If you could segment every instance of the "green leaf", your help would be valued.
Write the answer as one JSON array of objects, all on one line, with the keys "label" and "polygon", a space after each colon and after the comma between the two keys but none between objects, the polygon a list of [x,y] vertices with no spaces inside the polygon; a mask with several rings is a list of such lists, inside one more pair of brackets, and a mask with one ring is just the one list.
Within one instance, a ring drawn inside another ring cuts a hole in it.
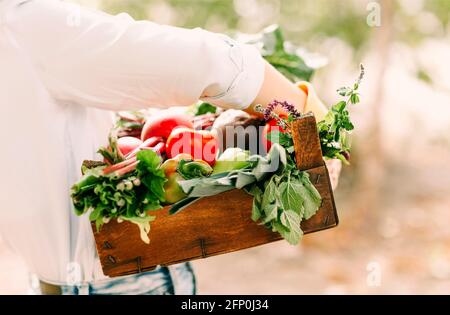
[{"label": "green leaf", "polygon": [[138,152],[136,156],[138,161],[141,161],[138,164],[137,168],[142,171],[153,172],[158,169],[161,163],[161,159],[158,154],[151,150],[142,150]]},{"label": "green leaf", "polygon": [[138,174],[141,181],[151,192],[155,200],[149,200],[149,202],[153,202],[164,201],[164,184],[166,180],[164,173],[164,171],[160,168],[161,160],[160,156],[151,150],[144,150],[137,153],[137,159],[139,162],[137,166]]},{"label": "green leaf", "polygon": [[104,159],[105,159],[110,162],[108,163],[114,164],[117,159],[118,158],[114,156],[111,151],[103,147],[102,147],[96,152],[102,155]]},{"label": "green leaf", "polygon": [[[331,108],[323,120],[319,122],[317,126],[322,149],[324,157],[331,159],[336,158],[342,160],[341,152],[350,152],[350,146],[347,141],[347,135],[355,128],[351,121],[349,113],[346,108],[348,104],[356,104],[360,102],[360,97],[357,91],[359,88],[364,75],[364,68],[361,64],[361,71],[357,81],[353,86],[353,88],[348,87],[344,87],[337,90],[340,95],[348,98],[347,101],[341,101],[331,107]],[[345,164],[349,164],[346,160]]]},{"label": "green leaf", "polygon": [[97,218],[101,217],[101,213],[104,208],[105,207],[101,204],[98,204],[96,208],[92,210],[92,211],[89,216],[89,220],[92,221],[96,221],[97,219]]},{"label": "green leaf", "polygon": [[261,53],[266,60],[268,62],[282,73],[286,77],[293,82],[304,81],[302,80],[309,81],[313,74],[315,69],[309,66],[301,56],[297,54],[297,50],[295,46],[289,43],[292,49],[286,50],[287,45],[281,30],[279,26],[273,25],[265,29],[260,39],[256,42],[250,42],[260,48]]},{"label": "green leaf", "polygon": [[296,230],[300,230],[301,217],[297,212],[290,210],[286,210],[281,212],[280,217],[280,221],[282,225],[286,227],[289,231]]},{"label": "green leaf", "polygon": [[302,215],[303,209],[303,201],[304,203],[302,192],[301,194],[300,189],[304,189],[303,185],[299,186],[297,182],[291,181],[281,183],[279,187],[281,198],[281,202],[282,206],[285,211],[290,210],[295,212],[300,215]]},{"label": "green leaf", "polygon": [[335,105],[334,105],[332,109],[337,112],[342,112],[345,108],[347,105],[348,104],[344,101],[340,101],[340,102]]},{"label": "green leaf", "polygon": [[273,232],[277,232],[281,234],[284,233],[289,233],[289,229],[284,226],[279,222],[274,221],[272,222],[271,222],[269,227],[270,227]]},{"label": "green leaf", "polygon": [[282,147],[287,148],[292,147],[293,145],[293,141],[292,136],[290,133],[282,132],[278,130],[274,130],[272,131],[266,135],[267,140],[268,140],[273,143],[277,143],[281,145]]},{"label": "green leaf", "polygon": [[160,209],[163,208],[159,202],[157,201],[151,200],[153,201],[150,201],[146,204],[143,205],[143,210],[146,211],[155,211]]},{"label": "green leaf", "polygon": [[[110,132],[108,139],[109,141],[110,154],[105,154],[104,157],[108,159],[112,159],[112,161],[109,161],[114,164],[123,161],[123,157],[121,156],[120,151],[118,147],[118,130],[117,128],[113,128]],[[101,150],[99,153],[104,154],[105,152]]]},{"label": "green leaf", "polygon": [[272,131],[266,135],[266,139],[271,142],[274,143],[279,143],[280,139],[280,136],[281,132],[277,130],[273,130],[275,131]]},{"label": "green leaf", "polygon": [[294,226],[295,228],[295,224],[301,221],[301,216],[296,212],[292,210],[284,210],[286,211],[282,211],[280,215],[280,220],[281,224],[287,228],[289,230],[291,230]]},{"label": "green leaf", "polygon": [[217,109],[215,106],[204,102],[197,105],[196,106],[194,113],[195,116],[198,116],[203,115],[209,113],[216,113]]},{"label": "green leaf", "polygon": [[252,213],[251,217],[254,222],[256,222],[262,217],[262,213],[261,213],[259,205],[256,204],[256,200],[254,197],[252,208]]},{"label": "green leaf", "polygon": [[[322,202],[322,199],[319,193],[312,183],[310,182],[308,174],[304,171],[301,176],[301,182],[297,183],[299,191],[304,201],[304,211],[303,218],[307,220],[311,218],[312,216],[316,214]],[[302,189],[299,189],[301,185]]]},{"label": "green leaf", "polygon": [[252,220],[256,222],[261,218],[263,214],[261,212],[261,205],[263,193],[261,189],[255,184],[256,185],[252,185],[252,187],[249,192],[253,196],[252,211],[252,217],[251,215]]},{"label": "green leaf", "polygon": [[358,94],[352,94],[350,98],[350,102],[353,104],[355,104],[359,103],[360,100]]},{"label": "green leaf", "polygon": [[338,94],[344,97],[345,97],[350,90],[348,87],[342,87],[337,90]]},{"label": "green leaf", "polygon": [[104,223],[103,221],[103,217],[99,216],[99,218],[98,216],[95,222],[96,227],[96,231],[99,232]]},{"label": "green leaf", "polygon": [[177,168],[177,172],[185,179],[190,179],[209,176],[213,171],[213,168],[208,164],[202,161],[194,160],[181,159],[181,160],[178,164]]},{"label": "green leaf", "polygon": [[265,188],[261,203],[261,208],[264,209],[270,205],[273,204],[276,198],[276,185],[274,181],[274,177],[272,177],[269,182],[267,186]]},{"label": "green leaf", "polygon": [[294,245],[298,245],[303,235],[303,231],[299,228],[297,229],[295,229],[288,232],[284,231],[281,231],[279,232],[280,234],[289,244]]},{"label": "green leaf", "polygon": [[90,172],[87,173],[87,174],[82,177],[80,181],[71,187],[71,195],[74,196],[76,195],[95,188],[95,187],[102,179],[98,177],[100,176],[95,175]]},{"label": "green leaf", "polygon": [[151,179],[151,181],[150,188],[153,193],[159,200],[160,201],[165,201],[164,194],[164,184],[166,180],[165,178],[162,178],[158,176],[153,176]]},{"label": "green leaf", "polygon": [[[303,235],[303,232],[300,227],[300,218],[296,213],[292,212],[288,213],[290,214],[285,215],[287,220],[290,220],[290,229],[287,229],[283,224],[276,222],[272,224],[272,226],[289,244],[294,245],[298,245],[299,242]],[[287,218],[288,216],[290,218],[288,219]]]},{"label": "green leaf", "polygon": [[262,208],[264,215],[262,222],[264,223],[264,224],[269,222],[278,218],[278,205],[275,203],[267,205],[266,206]]}]

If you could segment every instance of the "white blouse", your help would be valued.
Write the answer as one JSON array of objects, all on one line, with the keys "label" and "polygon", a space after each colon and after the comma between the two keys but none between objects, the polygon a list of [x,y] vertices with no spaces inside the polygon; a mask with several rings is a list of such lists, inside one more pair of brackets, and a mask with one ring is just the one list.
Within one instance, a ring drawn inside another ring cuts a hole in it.
[{"label": "white blouse", "polygon": [[189,30],[142,21],[135,21],[126,13],[115,16],[54,0],[0,0],[0,160],[2,167],[0,178],[0,235],[27,263],[31,271],[47,282],[58,284],[93,281],[103,277],[96,252],[92,233],[87,216],[77,217],[73,212],[69,195],[70,186],[80,178],[80,165],[84,159],[95,159],[97,147],[105,144],[112,121],[111,111],[180,105],[189,105],[200,99],[225,107],[243,109],[254,100],[262,84],[264,73],[264,62],[257,50],[250,46],[240,44],[225,36],[198,29]]}]

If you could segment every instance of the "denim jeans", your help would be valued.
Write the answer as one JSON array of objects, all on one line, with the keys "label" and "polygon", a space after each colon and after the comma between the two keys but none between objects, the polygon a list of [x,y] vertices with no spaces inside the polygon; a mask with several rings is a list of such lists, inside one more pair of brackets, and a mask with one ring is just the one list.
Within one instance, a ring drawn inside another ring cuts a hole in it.
[{"label": "denim jeans", "polygon": [[190,263],[184,263],[167,267],[158,267],[153,271],[127,276],[108,279],[76,286],[62,286],[62,294],[65,295],[172,295],[176,294],[187,295],[192,295],[196,294],[196,282],[192,267]]}]

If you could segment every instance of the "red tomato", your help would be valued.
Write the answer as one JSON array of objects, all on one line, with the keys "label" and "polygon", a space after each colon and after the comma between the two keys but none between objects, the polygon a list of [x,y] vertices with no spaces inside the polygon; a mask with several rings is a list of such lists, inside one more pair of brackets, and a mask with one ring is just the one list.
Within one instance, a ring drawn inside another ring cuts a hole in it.
[{"label": "red tomato", "polygon": [[215,164],[218,145],[217,140],[211,132],[203,130],[194,130],[189,128],[181,127],[173,130],[166,143],[166,153],[170,159],[181,153],[190,154],[195,159],[200,159],[205,161],[212,166]]},{"label": "red tomato", "polygon": [[274,131],[278,131],[277,130],[283,133],[287,132],[279,126],[276,119],[270,119],[266,124],[263,130],[263,139],[262,139],[264,147],[267,153],[270,150],[272,143],[271,141],[267,140],[267,135]]},{"label": "red tomato", "polygon": [[187,115],[181,115],[181,114],[168,111],[163,111],[165,112],[158,113],[149,117],[146,122],[143,128],[141,135],[141,140],[144,141],[152,137],[162,137],[163,139],[167,139],[174,128],[179,127],[184,127],[193,128],[193,124],[190,117]]},{"label": "red tomato", "polygon": [[140,139],[133,137],[125,136],[127,137],[122,137],[117,140],[118,147],[122,155],[124,156],[126,155],[138,147],[143,143]]}]

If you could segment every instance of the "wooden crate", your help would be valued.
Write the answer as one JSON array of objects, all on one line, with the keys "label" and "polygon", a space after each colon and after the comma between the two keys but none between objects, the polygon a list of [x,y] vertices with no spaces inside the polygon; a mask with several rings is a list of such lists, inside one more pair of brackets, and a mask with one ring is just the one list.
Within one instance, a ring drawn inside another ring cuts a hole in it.
[{"label": "wooden crate", "polygon": [[[233,190],[214,196],[202,198],[182,211],[174,215],[168,215],[169,207],[164,208],[153,213],[158,218],[151,223],[150,244],[146,244],[141,240],[138,229],[133,223],[112,221],[102,227],[101,232],[96,232],[95,225],[92,225],[95,237],[98,254],[101,262],[104,274],[113,277],[149,271],[160,265],[164,266],[236,251],[280,240],[280,235],[269,230],[263,225],[251,221],[252,203],[254,197],[241,190]],[[310,219],[302,222],[301,227],[305,234],[319,231],[337,226],[338,218],[327,169],[323,161],[321,149],[314,116],[308,115],[293,123],[292,129],[298,169],[307,171],[310,175],[310,179],[322,197],[322,203],[318,212]]]}]

